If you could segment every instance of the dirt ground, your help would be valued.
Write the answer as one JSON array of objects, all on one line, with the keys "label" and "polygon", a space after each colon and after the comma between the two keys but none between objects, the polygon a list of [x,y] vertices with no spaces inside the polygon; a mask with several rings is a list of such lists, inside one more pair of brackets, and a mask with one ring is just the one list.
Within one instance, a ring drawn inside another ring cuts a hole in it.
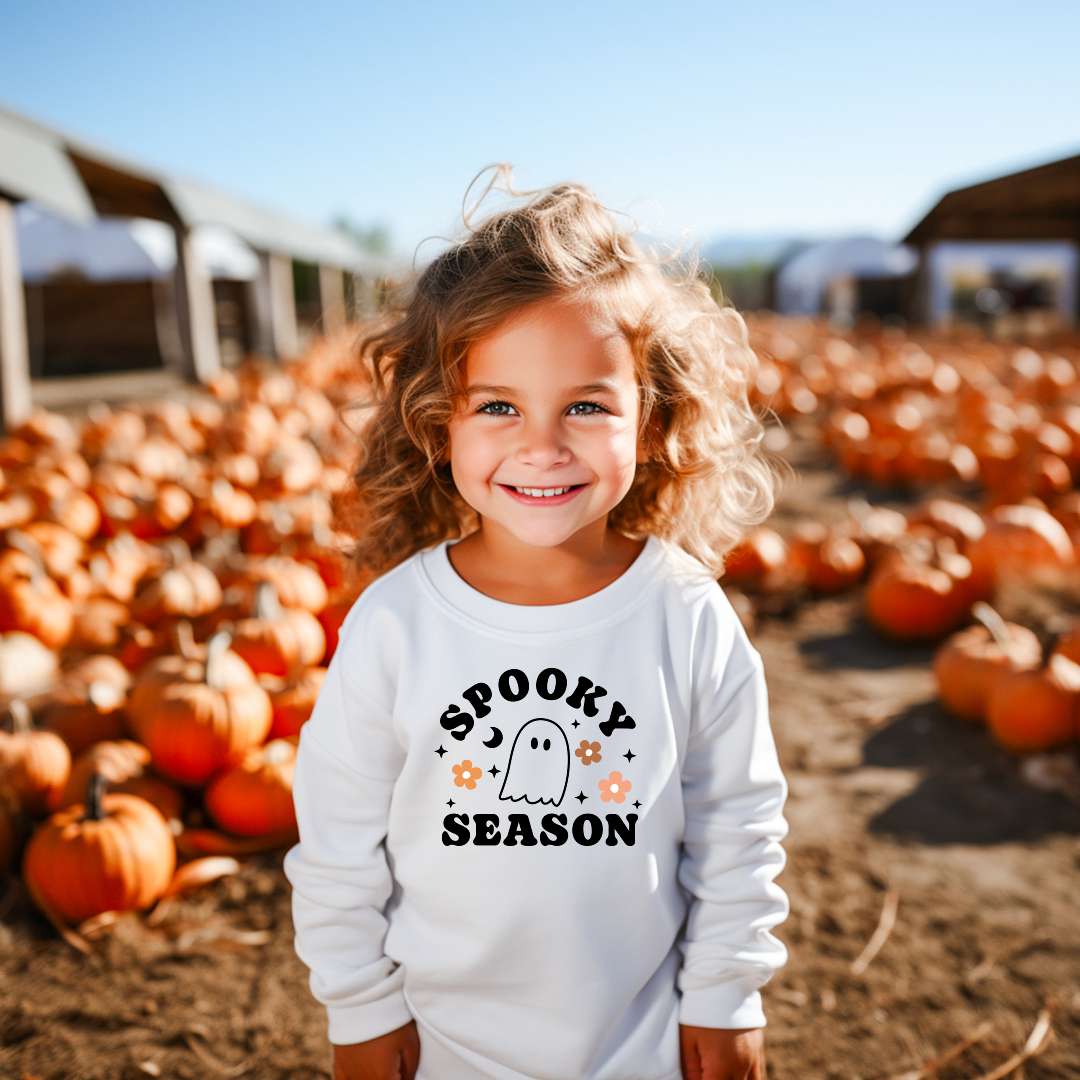
[{"label": "dirt ground", "polygon": [[[985,1036],[935,1075],[942,1080],[975,1080],[1021,1048],[1044,1006],[1053,1009],[1049,1047],[1022,1067],[1026,1080],[1080,1079],[1080,807],[1024,784],[1017,761],[995,749],[982,731],[951,719],[935,705],[927,648],[889,645],[861,622],[859,595],[813,601],[760,619],[753,639],[766,661],[777,741],[791,787],[789,865],[781,879],[792,900],[792,915],[779,933],[790,949],[790,963],[766,989],[770,1074],[773,1080],[887,1080],[918,1069],[988,1022]],[[124,916],[85,958],[58,939],[12,879],[0,904],[0,1076],[14,1078],[296,1078],[329,1076],[323,1014],[307,992],[307,972],[293,954],[288,892],[277,855],[252,860],[240,875],[180,900],[158,927],[139,915]],[[778,520],[841,515],[850,491],[811,449],[793,453],[801,477],[789,486]],[[863,975],[850,968],[871,937],[890,894],[899,900],[894,930]]]}]

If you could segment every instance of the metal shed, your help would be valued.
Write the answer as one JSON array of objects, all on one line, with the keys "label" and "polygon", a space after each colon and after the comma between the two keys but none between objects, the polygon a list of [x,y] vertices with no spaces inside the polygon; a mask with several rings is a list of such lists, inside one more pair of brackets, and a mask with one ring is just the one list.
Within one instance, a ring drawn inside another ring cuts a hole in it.
[{"label": "metal shed", "polygon": [[933,246],[948,241],[1065,241],[1080,246],[1080,154],[947,193],[906,236],[904,242],[918,248],[921,256],[916,296],[916,314],[924,318],[929,314],[931,304],[930,251]]},{"label": "metal shed", "polygon": [[188,179],[155,172],[69,134],[0,108],[0,390],[4,423],[17,423],[32,408],[25,297],[20,269],[13,204],[26,200],[75,222],[92,221],[96,215],[152,219],[166,223],[175,233],[177,259],[172,292],[177,331],[177,365],[183,376],[205,382],[212,379],[222,367],[215,310],[214,284],[193,243],[193,230],[210,227],[228,230],[256,251],[261,266],[248,292],[253,350],[282,359],[298,352],[299,340],[293,276],[293,260],[317,267],[320,325],[330,333],[346,321],[346,274],[369,290],[386,271],[382,261],[361,249],[343,233],[289,218]]}]

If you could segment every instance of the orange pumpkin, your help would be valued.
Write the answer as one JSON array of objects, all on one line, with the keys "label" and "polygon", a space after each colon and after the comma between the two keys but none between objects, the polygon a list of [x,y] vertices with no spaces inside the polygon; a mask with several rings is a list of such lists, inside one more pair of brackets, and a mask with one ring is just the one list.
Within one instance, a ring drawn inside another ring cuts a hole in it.
[{"label": "orange pumpkin", "polygon": [[767,582],[769,578],[783,572],[787,565],[788,551],[786,542],[776,531],[765,526],[759,526],[748,531],[744,539],[729,552],[725,560],[724,571],[725,583],[759,586]]},{"label": "orange pumpkin", "polygon": [[1046,510],[1036,506],[1023,504],[999,506],[988,515],[986,534],[968,545],[967,553],[972,562],[976,578],[997,581],[1004,576],[1031,577],[1071,568],[1077,562],[1073,546],[1064,527]]},{"label": "orange pumpkin", "polygon": [[957,628],[969,610],[972,599],[966,585],[971,573],[971,564],[965,557],[953,553],[927,555],[916,548],[904,554],[898,553],[879,562],[872,573],[865,596],[865,608],[870,621],[887,636],[900,640],[935,640]]},{"label": "orange pumpkin", "polygon": [[319,613],[318,617],[326,636],[327,645],[325,653],[321,661],[322,665],[328,665],[334,654],[338,645],[340,629],[355,600],[355,599],[335,600]]},{"label": "orange pumpkin", "polygon": [[13,733],[0,732],[0,774],[4,775],[6,785],[27,813],[37,815],[56,809],[71,769],[71,754],[62,739],[53,732],[35,730],[32,725],[30,712],[25,703],[16,698],[10,706],[13,723]]},{"label": "orange pumpkin", "polygon": [[206,790],[205,803],[210,814],[221,828],[241,836],[260,836],[296,828],[296,817],[292,797],[292,787],[296,755],[296,739],[275,739],[265,745],[248,751],[237,765],[227,766],[213,779]]},{"label": "orange pumpkin", "polygon": [[1075,735],[1077,703],[1080,698],[1080,666],[1061,654],[1053,654],[1046,667],[1036,670],[1021,671],[1003,670],[992,683],[987,701],[987,725],[994,739],[1007,750],[1020,753],[1045,751],[1066,743]]},{"label": "orange pumpkin", "polygon": [[201,649],[188,640],[182,644],[187,655],[164,656],[150,662],[137,680],[124,710],[135,736],[150,749],[156,768],[169,778],[188,784],[203,784],[229,757],[261,743],[270,731],[273,710],[267,692],[259,686],[249,666],[229,648],[229,633],[218,633]]},{"label": "orange pumpkin", "polygon": [[[30,554],[34,542],[26,538],[27,550],[10,549],[0,554],[0,631],[20,631],[32,634],[50,649],[61,649],[70,639],[74,625],[74,612],[72,604],[46,572],[38,556]],[[9,531],[9,539],[15,539]]]},{"label": "orange pumpkin", "polygon": [[270,734],[271,739],[297,735],[303,725],[309,719],[324,681],[327,669],[323,667],[309,667],[302,670],[295,682],[277,689],[269,689],[273,712],[273,722]]},{"label": "orange pumpkin", "polygon": [[103,912],[147,908],[162,896],[172,880],[177,854],[170,829],[159,811],[145,800],[129,794],[103,794],[105,779],[98,774],[89,783],[85,801],[53,815],[34,832],[27,845],[23,863],[23,875],[31,895],[39,905],[51,907],[60,918],[75,925]]},{"label": "orange pumpkin", "polygon": [[88,782],[95,773],[100,773],[112,788],[142,774],[152,759],[149,750],[141,744],[125,739],[117,739],[98,742],[79,754],[73,762],[70,775],[59,800],[58,807],[62,808],[81,802],[85,795]]},{"label": "orange pumpkin", "polygon": [[981,624],[963,629],[949,637],[938,649],[934,657],[933,668],[940,700],[951,713],[965,720],[980,721],[985,718],[987,699],[993,682],[1003,670],[1024,671],[1035,669],[1041,665],[1042,651],[1038,638],[1031,630],[1017,624],[1005,622],[990,606],[982,602],[974,604],[973,613]]},{"label": "orange pumpkin", "polygon": [[283,677],[290,676],[299,666],[311,666],[321,661],[326,649],[325,633],[317,618],[302,608],[285,609],[279,604],[275,587],[271,581],[260,581],[256,589],[256,615],[237,623],[233,635],[232,649],[245,660],[257,674],[267,674]]},{"label": "orange pumpkin", "polygon": [[73,648],[94,651],[113,648],[120,643],[123,628],[129,623],[131,618],[128,606],[109,597],[98,596],[88,598],[77,604],[74,610],[74,622],[72,636],[69,643]]},{"label": "orange pumpkin", "polygon": [[815,591],[825,593],[837,592],[852,586],[860,580],[866,568],[866,560],[862,548],[850,537],[830,531],[817,522],[803,524],[797,532],[792,545],[792,560],[805,577],[807,584]]},{"label": "orange pumpkin", "polygon": [[169,616],[192,618],[207,614],[221,605],[223,598],[221,587],[215,574],[206,566],[192,560],[186,544],[174,537],[169,545],[173,553],[173,566],[147,585],[131,605],[132,616],[138,621],[151,626]]},{"label": "orange pumpkin", "polygon": [[264,558],[253,558],[248,561],[246,577],[253,591],[259,581],[269,581],[274,585],[280,603],[289,608],[302,608],[317,616],[328,603],[329,594],[323,579],[313,567],[284,556],[271,556]]}]

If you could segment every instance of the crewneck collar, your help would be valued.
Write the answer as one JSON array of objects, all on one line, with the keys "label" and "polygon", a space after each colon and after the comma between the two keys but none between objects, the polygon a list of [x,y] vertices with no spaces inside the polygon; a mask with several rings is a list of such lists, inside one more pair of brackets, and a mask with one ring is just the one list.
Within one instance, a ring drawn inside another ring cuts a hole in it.
[{"label": "crewneck collar", "polygon": [[475,589],[461,578],[451,564],[448,552],[451,542],[447,541],[422,554],[417,564],[417,570],[425,584],[438,600],[468,622],[481,624],[494,630],[528,635],[535,633],[595,632],[626,618],[643,602],[655,581],[659,580],[666,553],[660,541],[651,535],[632,565],[615,581],[590,596],[567,603],[551,605],[518,605],[494,599]]}]

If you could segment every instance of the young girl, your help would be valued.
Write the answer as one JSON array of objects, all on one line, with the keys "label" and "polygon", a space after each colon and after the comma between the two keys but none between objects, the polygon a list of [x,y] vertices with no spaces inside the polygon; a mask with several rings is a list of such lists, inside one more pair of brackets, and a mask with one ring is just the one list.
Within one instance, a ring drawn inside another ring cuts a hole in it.
[{"label": "young girl", "polygon": [[740,317],[717,307],[696,277],[681,282],[645,256],[586,188],[566,184],[540,193],[472,228],[426,269],[399,317],[364,346],[377,401],[356,478],[363,521],[357,557],[379,576],[350,611],[313,717],[303,730],[294,787],[302,842],[288,854],[299,956],[310,966],[312,991],[327,1007],[338,1080],[645,1080],[765,1078],[760,988],[786,957],[770,930],[786,915],[786,899],[773,880],[782,866],[784,785],[770,732],[761,664],[715,581],[722,553],[772,506],[772,474],[757,452],[759,428],[746,399],[754,362]]}]

